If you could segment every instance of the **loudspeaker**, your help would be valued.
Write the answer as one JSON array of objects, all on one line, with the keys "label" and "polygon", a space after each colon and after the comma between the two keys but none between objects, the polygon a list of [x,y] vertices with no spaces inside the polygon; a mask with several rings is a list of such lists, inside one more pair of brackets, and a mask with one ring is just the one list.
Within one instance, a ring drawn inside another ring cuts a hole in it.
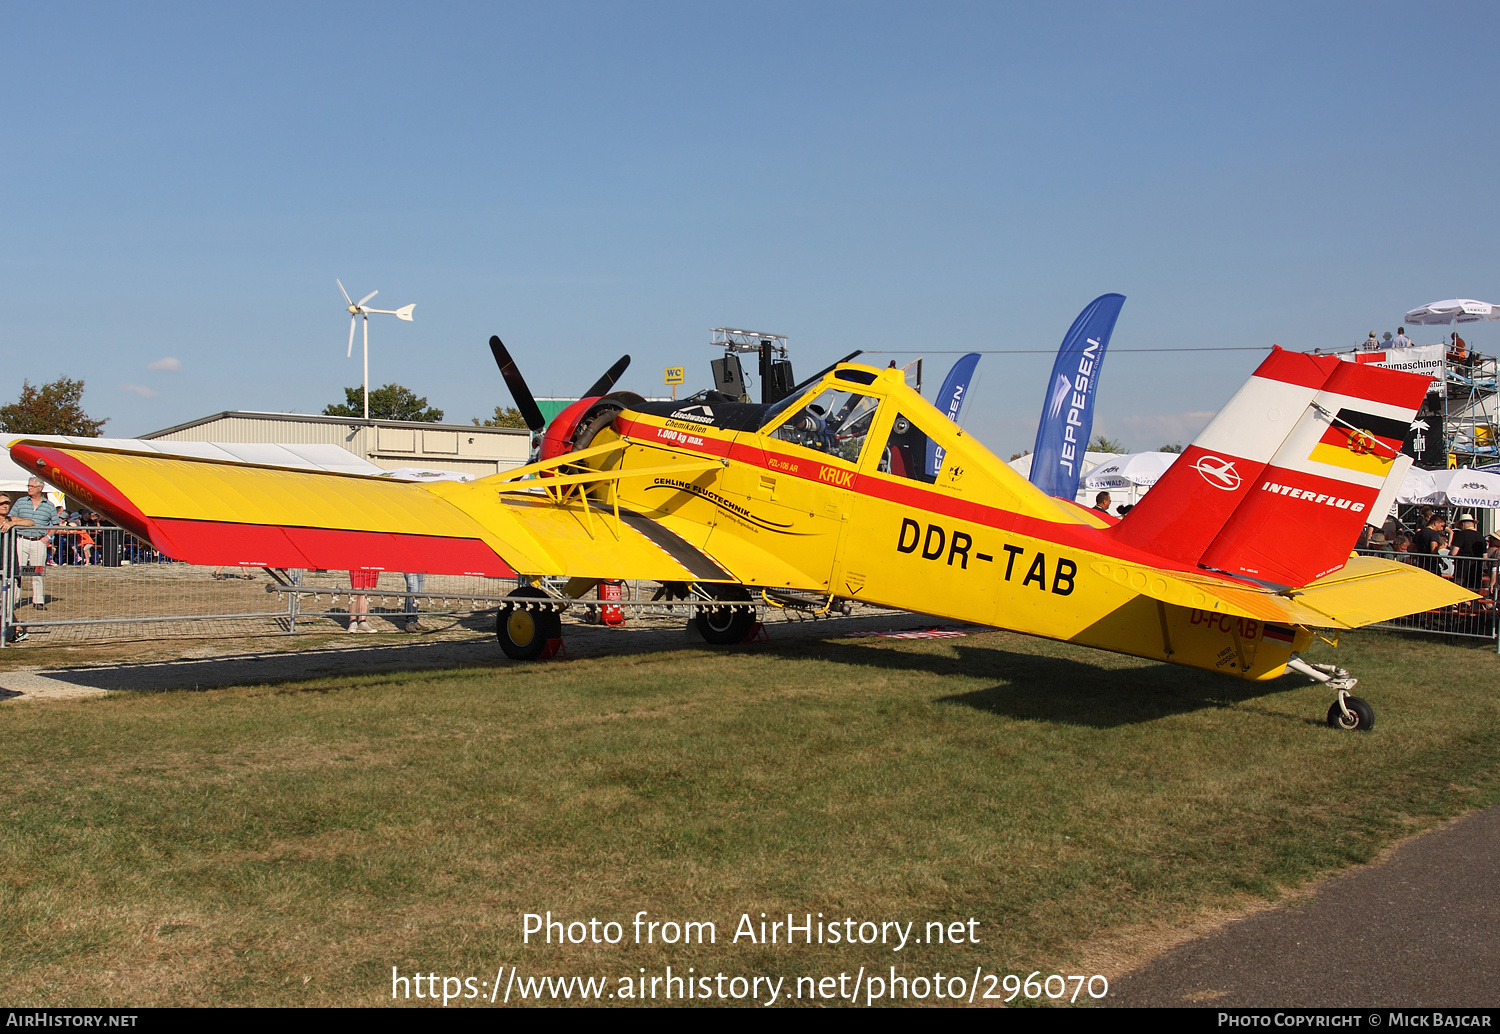
[{"label": "loudspeaker", "polygon": [[732,354],[711,362],[715,389],[738,399],[746,395],[742,365],[738,357]]}]

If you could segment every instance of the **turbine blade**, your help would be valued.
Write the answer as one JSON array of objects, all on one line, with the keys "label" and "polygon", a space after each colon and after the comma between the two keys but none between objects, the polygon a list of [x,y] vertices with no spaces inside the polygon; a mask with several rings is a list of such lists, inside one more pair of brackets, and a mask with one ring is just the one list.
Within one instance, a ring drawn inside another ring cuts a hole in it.
[{"label": "turbine blade", "polygon": [[406,321],[413,321],[413,312],[416,304],[414,303],[402,307],[395,311],[395,315],[400,319]]},{"label": "turbine blade", "polygon": [[502,375],[523,418],[532,432],[537,432],[545,429],[546,421],[531,392],[510,354],[498,336],[492,336],[489,341],[490,347]]},{"label": "turbine blade", "polygon": [[352,345],[355,334],[356,324],[358,317],[356,314],[351,314],[351,320],[349,330],[348,347],[346,353],[346,358],[352,358]]},{"label": "turbine blade", "polygon": [[612,366],[583,394],[584,398],[599,396],[609,393],[613,386],[628,366],[631,360],[630,355],[625,355]]},{"label": "turbine blade", "polygon": [[376,290],[367,295],[359,301],[358,305],[362,306],[377,294],[380,293]]},{"label": "turbine blade", "polygon": [[339,288],[345,299],[347,304],[352,305],[354,304],[350,298],[340,280],[336,279],[336,283],[338,284]]}]

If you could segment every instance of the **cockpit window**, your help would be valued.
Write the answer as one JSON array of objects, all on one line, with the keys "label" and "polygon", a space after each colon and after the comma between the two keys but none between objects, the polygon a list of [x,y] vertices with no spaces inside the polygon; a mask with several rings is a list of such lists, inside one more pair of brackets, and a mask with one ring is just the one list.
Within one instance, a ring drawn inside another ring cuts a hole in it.
[{"label": "cockpit window", "polygon": [[882,472],[929,484],[935,483],[937,473],[942,461],[940,449],[925,433],[902,414],[898,414],[894,423],[878,468]]},{"label": "cockpit window", "polygon": [[839,389],[830,388],[790,415],[771,433],[771,437],[856,463],[862,450],[879,404],[879,398]]}]

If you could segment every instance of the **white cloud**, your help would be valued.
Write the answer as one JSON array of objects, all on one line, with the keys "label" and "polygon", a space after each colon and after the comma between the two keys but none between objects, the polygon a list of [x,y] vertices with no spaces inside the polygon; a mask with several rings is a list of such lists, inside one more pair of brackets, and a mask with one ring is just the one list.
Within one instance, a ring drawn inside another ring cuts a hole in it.
[{"label": "white cloud", "polygon": [[1207,424],[1216,415],[1214,411],[1191,411],[1182,413],[1145,416],[1128,416],[1117,419],[1124,437],[1138,447],[1135,451],[1148,451],[1160,445],[1173,443],[1188,444]]},{"label": "white cloud", "polygon": [[156,397],[158,393],[148,387],[138,385],[126,384],[121,386],[123,390],[137,394],[144,398],[149,398]]},{"label": "white cloud", "polygon": [[180,360],[174,357],[165,357],[148,364],[147,369],[154,371],[179,371],[182,366]]}]

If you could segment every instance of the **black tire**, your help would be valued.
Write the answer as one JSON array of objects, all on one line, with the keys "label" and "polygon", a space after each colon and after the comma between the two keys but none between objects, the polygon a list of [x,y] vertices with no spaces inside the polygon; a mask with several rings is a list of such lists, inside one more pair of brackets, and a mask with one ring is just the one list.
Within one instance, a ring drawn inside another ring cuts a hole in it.
[{"label": "black tire", "polygon": [[1351,696],[1346,698],[1346,704],[1354,719],[1352,724],[1337,701],[1332,704],[1327,714],[1327,724],[1332,728],[1350,731],[1368,731],[1373,728],[1375,721],[1373,709],[1370,704],[1361,698]]},{"label": "black tire", "polygon": [[[501,649],[511,659],[524,661],[535,660],[541,655],[550,639],[560,638],[561,627],[560,616],[555,611],[530,609],[512,604],[504,604],[497,614],[496,632]],[[551,598],[539,589],[532,587],[523,587],[510,591],[511,596],[545,599]]]},{"label": "black tire", "polygon": [[[755,610],[748,608],[701,609],[694,619],[698,631],[705,641],[714,645],[735,645],[743,642],[754,627],[756,620]],[[715,591],[716,598],[727,601],[746,602],[750,599],[748,592],[739,587],[726,587]]]}]

